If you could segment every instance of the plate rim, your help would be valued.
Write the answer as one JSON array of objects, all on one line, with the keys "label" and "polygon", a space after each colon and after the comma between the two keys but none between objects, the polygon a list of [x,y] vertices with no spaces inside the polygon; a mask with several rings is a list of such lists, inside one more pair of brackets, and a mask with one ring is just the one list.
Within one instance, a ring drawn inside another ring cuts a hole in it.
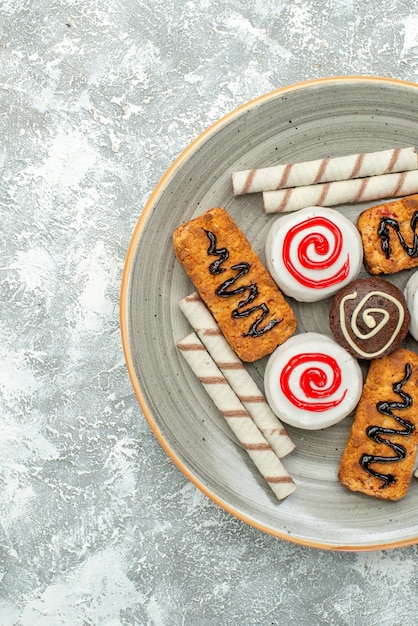
[{"label": "plate rim", "polygon": [[123,266],[120,290],[119,307],[121,341],[128,374],[137,400],[148,424],[157,440],[170,459],[188,480],[218,506],[228,513],[246,524],[271,536],[299,545],[329,551],[356,552],[365,552],[405,547],[418,544],[418,531],[416,537],[390,542],[371,545],[341,545],[301,538],[270,527],[253,519],[223,500],[196,477],[183,462],[161,432],[142,391],[140,383],[136,375],[130,348],[128,311],[132,269],[136,251],[147,221],[168,184],[182,165],[212,134],[220,131],[224,126],[247,110],[252,109],[263,103],[281,96],[287,93],[324,85],[363,82],[371,82],[403,87],[408,87],[418,90],[418,84],[412,81],[382,76],[354,75],[339,75],[307,80],[278,88],[254,98],[235,108],[211,124],[184,148],[160,178],[142,209],[131,236]]}]

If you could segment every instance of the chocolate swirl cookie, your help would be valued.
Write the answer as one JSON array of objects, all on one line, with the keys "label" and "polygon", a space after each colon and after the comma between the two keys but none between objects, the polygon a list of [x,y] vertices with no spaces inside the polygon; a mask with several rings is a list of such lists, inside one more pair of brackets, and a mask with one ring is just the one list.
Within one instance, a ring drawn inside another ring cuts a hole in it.
[{"label": "chocolate swirl cookie", "polygon": [[400,346],[408,331],[410,318],[405,299],[401,291],[393,284],[381,278],[375,277],[355,280],[338,292],[331,304],[329,317],[331,330],[335,338],[349,353],[357,358],[368,360],[379,358],[392,352]]}]

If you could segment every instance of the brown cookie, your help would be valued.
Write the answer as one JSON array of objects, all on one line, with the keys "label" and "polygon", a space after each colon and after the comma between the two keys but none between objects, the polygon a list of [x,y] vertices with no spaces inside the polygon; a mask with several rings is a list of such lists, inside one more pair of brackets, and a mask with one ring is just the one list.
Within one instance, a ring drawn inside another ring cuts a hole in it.
[{"label": "brown cookie", "polygon": [[330,327],[335,338],[349,353],[358,358],[369,360],[379,358],[392,352],[399,347],[409,329],[410,318],[405,299],[402,293],[396,286],[380,277],[356,279],[338,292],[331,303],[329,315]]}]

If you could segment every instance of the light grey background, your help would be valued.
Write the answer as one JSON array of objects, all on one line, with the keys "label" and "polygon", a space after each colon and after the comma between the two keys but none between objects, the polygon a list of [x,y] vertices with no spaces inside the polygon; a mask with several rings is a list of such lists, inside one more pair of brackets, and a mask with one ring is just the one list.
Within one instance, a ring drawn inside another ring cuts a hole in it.
[{"label": "light grey background", "polygon": [[212,122],[250,99],[281,86],[327,75],[377,75],[416,81],[418,74],[418,7],[413,0],[285,0],[223,1],[135,0],[0,0],[0,204],[1,208],[0,263],[0,487],[0,626],[122,625],[195,626],[260,625],[415,626],[417,622],[417,547],[360,554],[334,553],[297,546],[260,533],[223,512],[191,485],[166,457],[142,416],[125,369],[119,329],[119,291],[122,268],[133,228],[155,184],[182,149]]}]

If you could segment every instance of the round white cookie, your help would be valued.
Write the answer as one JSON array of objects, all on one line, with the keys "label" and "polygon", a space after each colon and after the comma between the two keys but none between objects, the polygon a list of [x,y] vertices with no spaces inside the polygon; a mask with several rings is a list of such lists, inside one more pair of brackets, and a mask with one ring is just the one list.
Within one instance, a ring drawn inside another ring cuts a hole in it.
[{"label": "round white cookie", "polygon": [[337,210],[320,207],[309,207],[279,218],[273,224],[266,239],[266,263],[271,275],[283,292],[301,302],[312,302],[324,299],[334,294],[341,288],[359,276],[363,259],[363,249],[360,235],[354,224]]},{"label": "round white cookie", "polygon": [[293,426],[309,430],[325,428],[338,423],[353,411],[358,403],[362,392],[363,384],[362,372],[356,359],[329,337],[316,333],[310,332],[291,337],[271,354],[266,367],[264,381],[266,398],[273,412],[284,422]]},{"label": "round white cookie", "polygon": [[404,294],[407,305],[410,315],[410,322],[409,331],[415,340],[418,341],[418,271],[415,271],[409,278],[404,290]]}]

